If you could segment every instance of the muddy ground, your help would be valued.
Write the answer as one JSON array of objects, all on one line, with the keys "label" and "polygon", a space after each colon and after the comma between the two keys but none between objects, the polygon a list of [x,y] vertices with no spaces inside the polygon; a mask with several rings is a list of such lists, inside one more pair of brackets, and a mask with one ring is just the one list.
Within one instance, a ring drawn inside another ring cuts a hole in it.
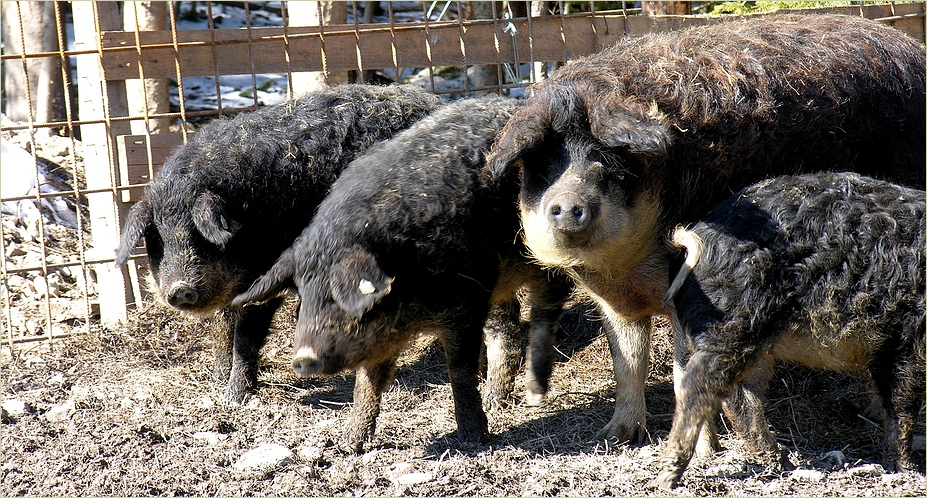
[{"label": "muddy ground", "polygon": [[[299,379],[290,368],[293,304],[276,318],[274,331],[263,351],[258,389],[241,407],[222,402],[223,385],[212,376],[213,354],[207,323],[187,319],[153,305],[134,314],[131,323],[118,329],[100,329],[54,344],[21,345],[13,354],[4,346],[2,361],[4,418],[2,425],[0,495],[312,495],[367,496],[426,495],[639,496],[668,494],[647,487],[671,423],[673,401],[669,341],[662,326],[654,337],[653,367],[647,386],[649,442],[641,446],[619,445],[593,437],[610,417],[613,405],[611,363],[606,341],[585,307],[577,304],[563,322],[549,403],[541,408],[519,403],[490,415],[491,443],[477,448],[458,449],[449,435],[455,429],[450,388],[440,347],[424,337],[408,351],[385,398],[374,441],[363,455],[342,454],[336,444],[350,412],[353,373],[329,378]],[[923,473],[886,473],[878,466],[881,431],[863,418],[870,401],[866,382],[855,377],[780,366],[769,391],[768,418],[798,471],[771,474],[745,461],[737,439],[720,424],[724,451],[692,462],[677,495],[925,496],[927,487]],[[277,460],[249,467],[242,456],[258,447],[283,452]],[[515,389],[523,390],[523,371]]]}]

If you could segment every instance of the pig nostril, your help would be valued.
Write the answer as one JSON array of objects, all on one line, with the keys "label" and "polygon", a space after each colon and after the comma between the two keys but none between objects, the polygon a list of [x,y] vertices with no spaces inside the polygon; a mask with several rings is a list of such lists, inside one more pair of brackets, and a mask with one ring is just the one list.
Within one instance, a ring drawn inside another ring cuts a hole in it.
[{"label": "pig nostril", "polygon": [[293,360],[292,365],[293,370],[300,376],[304,377],[312,375],[314,373],[318,370],[318,364],[314,361],[307,358],[298,358]]},{"label": "pig nostril", "polygon": [[195,304],[198,299],[198,293],[194,288],[184,283],[179,282],[172,285],[166,297],[169,305],[176,307]]},{"label": "pig nostril", "polygon": [[560,201],[550,205],[549,212],[551,225],[558,230],[562,232],[579,232],[584,230],[592,224],[596,215],[595,209],[590,205],[582,201],[580,198],[572,196],[563,196]]}]

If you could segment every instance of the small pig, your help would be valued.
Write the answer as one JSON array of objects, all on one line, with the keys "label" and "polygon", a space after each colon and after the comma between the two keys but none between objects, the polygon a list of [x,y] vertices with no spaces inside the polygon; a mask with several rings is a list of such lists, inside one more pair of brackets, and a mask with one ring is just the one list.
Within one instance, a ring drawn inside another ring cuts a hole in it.
[{"label": "small pig", "polygon": [[437,97],[411,87],[382,87],[362,85],[343,85],[306,94],[300,98],[210,123],[194,134],[186,144],[176,149],[145,190],[145,198],[133,207],[126,220],[116,260],[119,265],[125,262],[138,242],[144,237],[157,296],[174,309],[205,317],[214,315],[218,377],[228,379],[227,400],[240,403],[256,380],[259,349],[265,341],[274,312],[282,302],[278,299],[247,309],[229,307],[231,299],[265,271],[301,232],[335,179],[353,158],[375,143],[389,138],[441,105]]},{"label": "small pig", "polygon": [[491,306],[513,302],[518,288],[527,285],[531,293],[532,334],[552,337],[570,288],[566,280],[530,262],[520,241],[517,209],[518,181],[516,174],[495,180],[485,169],[485,156],[496,134],[520,104],[516,99],[488,97],[458,101],[441,109],[390,140],[373,147],[344,171],[320,206],[314,220],[268,272],[232,302],[238,304],[271,298],[286,288],[296,287],[300,297],[293,366],[300,375],[331,375],[346,370],[357,370],[352,417],[344,439],[350,451],[360,452],[373,435],[382,393],[391,382],[398,356],[412,339],[422,332],[434,332],[444,347],[454,399],[458,441],[468,445],[487,440],[487,420],[477,386],[483,325]]},{"label": "small pig", "polygon": [[686,261],[666,295],[678,347],[687,347],[690,354],[680,385],[672,427],[654,484],[667,488],[676,487],[692,455],[698,429],[722,407],[752,454],[769,466],[785,462],[763,416],[763,398],[776,361],[794,362],[814,368],[851,372],[870,372],[885,411],[886,465],[896,469],[913,469],[912,444],[917,415],[925,396],[925,193],[851,173],[826,173],[813,175],[780,177],[748,187],[721,203],[689,230],[677,229],[672,240],[687,251]]}]

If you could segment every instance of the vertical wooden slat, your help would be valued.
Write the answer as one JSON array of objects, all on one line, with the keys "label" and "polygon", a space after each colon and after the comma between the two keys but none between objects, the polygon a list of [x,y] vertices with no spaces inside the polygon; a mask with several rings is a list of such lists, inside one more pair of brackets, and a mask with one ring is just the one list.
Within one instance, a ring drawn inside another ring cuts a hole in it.
[{"label": "vertical wooden slat", "polygon": [[[116,123],[108,121],[102,124],[81,125],[81,137],[83,142],[87,184],[88,190],[107,189],[111,191],[87,195],[93,246],[88,259],[112,259],[114,249],[118,243],[120,221],[127,212],[129,206],[119,201],[115,188],[118,183],[114,154],[115,134],[129,134],[128,123]],[[104,82],[99,52],[77,56],[79,115],[80,120],[96,120],[128,115],[124,81]],[[73,2],[73,10],[76,50],[98,50],[100,46],[97,30],[121,30],[122,23],[117,2]],[[95,265],[102,323],[110,325],[125,321],[127,317],[127,304],[132,297],[128,286],[128,271],[110,262]]]}]

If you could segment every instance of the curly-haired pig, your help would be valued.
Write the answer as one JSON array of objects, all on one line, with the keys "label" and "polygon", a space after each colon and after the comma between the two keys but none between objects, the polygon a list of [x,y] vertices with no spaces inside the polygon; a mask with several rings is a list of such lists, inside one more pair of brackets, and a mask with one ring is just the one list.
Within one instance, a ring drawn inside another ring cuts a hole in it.
[{"label": "curly-haired pig", "polygon": [[513,301],[517,289],[526,285],[531,292],[532,334],[551,336],[570,288],[566,280],[531,263],[520,240],[517,205],[518,183],[516,174],[494,180],[485,167],[485,157],[497,133],[520,105],[516,99],[490,97],[463,100],[447,105],[390,140],[373,147],[344,171],[320,206],[313,221],[271,269],[233,302],[241,304],[273,297],[284,289],[295,287],[300,297],[293,366],[301,375],[331,375],[346,370],[357,370],[352,417],[345,438],[350,450],[360,452],[373,435],[382,393],[390,384],[399,354],[421,332],[435,333],[444,348],[454,400],[458,441],[469,445],[487,440],[487,422],[478,388],[479,360],[484,324],[491,306]]},{"label": "curly-haired pig", "polygon": [[233,297],[244,290],[273,263],[307,225],[320,201],[348,163],[374,143],[390,138],[441,105],[437,97],[412,87],[394,86],[343,85],[306,94],[302,97],[209,123],[178,147],[146,188],[145,198],[134,205],[124,224],[121,244],[117,251],[117,264],[125,262],[141,238],[145,241],[156,295],[174,309],[211,319],[216,338],[217,375],[228,380],[227,399],[239,403],[256,381],[259,349],[265,341],[274,312],[281,303],[280,299],[244,309],[229,306]]},{"label": "curly-haired pig", "polygon": [[496,172],[523,171],[520,207],[526,244],[541,263],[565,271],[600,306],[613,357],[616,395],[614,414],[600,435],[641,442],[646,432],[645,380],[648,372],[653,316],[667,313],[661,302],[669,284],[670,235],[674,226],[694,221],[731,193],[772,175],[819,171],[835,166],[922,189],[925,185],[925,74],[924,45],[897,29],[857,16],[813,14],[773,14],[751,19],[724,21],[679,31],[629,37],[596,54],[571,61],[549,79],[533,85],[529,99],[500,134],[488,163]]},{"label": "curly-haired pig", "polygon": [[677,344],[689,353],[680,384],[673,423],[655,483],[666,488],[677,486],[693,452],[698,428],[723,408],[732,425],[744,437],[748,451],[763,464],[775,466],[787,463],[770,431],[763,413],[763,398],[777,360],[833,371],[870,373],[885,414],[885,462],[888,469],[916,469],[912,449],[917,417],[925,398],[925,250],[925,192],[850,173],[822,174],[780,177],[748,187],[718,205],[691,229],[677,229],[672,240],[686,251],[686,260],[667,295]]}]

